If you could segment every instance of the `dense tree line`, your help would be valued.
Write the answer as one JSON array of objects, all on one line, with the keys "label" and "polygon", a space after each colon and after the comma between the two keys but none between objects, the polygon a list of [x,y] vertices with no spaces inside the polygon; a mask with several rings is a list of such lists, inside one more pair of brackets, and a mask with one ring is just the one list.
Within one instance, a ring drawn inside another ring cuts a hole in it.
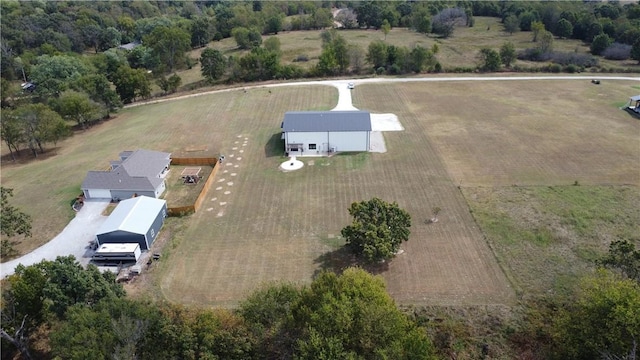
[{"label": "dense tree line", "polygon": [[[11,356],[13,351],[20,352],[25,359],[45,358],[84,359],[275,359],[430,359],[455,356],[457,351],[480,357],[489,355],[493,345],[487,344],[477,349],[465,327],[450,328],[453,318],[438,316],[438,321],[431,320],[428,310],[414,307],[400,310],[386,291],[382,278],[352,267],[339,275],[329,272],[320,273],[309,285],[273,284],[258,289],[232,310],[215,310],[128,299],[112,273],[101,273],[93,265],[85,269],[72,257],[61,257],[53,261],[46,261],[27,267],[19,266],[14,274],[3,280],[0,336],[2,340],[3,358]],[[522,316],[512,322],[492,325],[494,331],[502,331],[511,349],[502,354],[515,357],[572,359],[602,358],[621,359],[639,355],[637,340],[640,333],[640,286],[638,280],[638,251],[626,241],[612,243],[611,251],[601,261],[614,271],[599,269],[595,274],[586,276],[569,296],[545,296],[527,301]]]}]

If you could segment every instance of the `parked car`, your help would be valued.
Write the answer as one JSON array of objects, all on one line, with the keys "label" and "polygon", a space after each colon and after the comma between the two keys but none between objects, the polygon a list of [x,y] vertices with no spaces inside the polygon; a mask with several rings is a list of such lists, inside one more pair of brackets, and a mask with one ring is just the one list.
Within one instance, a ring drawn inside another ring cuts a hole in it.
[{"label": "parked car", "polygon": [[348,89],[354,89],[355,85],[353,82],[349,82],[348,85]]}]

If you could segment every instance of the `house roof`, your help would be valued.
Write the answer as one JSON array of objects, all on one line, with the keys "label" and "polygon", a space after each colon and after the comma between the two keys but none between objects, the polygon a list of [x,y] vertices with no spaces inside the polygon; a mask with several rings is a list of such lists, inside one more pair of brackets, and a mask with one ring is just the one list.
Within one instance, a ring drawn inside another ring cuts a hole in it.
[{"label": "house roof", "polygon": [[132,42],[118,46],[119,49],[131,50],[141,45],[141,43],[136,41]]},{"label": "house roof", "polygon": [[164,180],[158,176],[170,162],[170,153],[159,152],[141,149],[134,151],[125,151],[120,154],[121,161],[111,161],[112,171],[89,171],[82,184],[80,189],[108,189],[113,190],[154,191]]},{"label": "house roof", "polygon": [[370,113],[363,111],[309,111],[307,112],[287,112],[282,123],[282,128],[284,132],[316,132],[339,131],[371,131],[371,126]]},{"label": "house roof", "polygon": [[82,184],[80,189],[99,189],[143,191],[154,191],[162,183],[163,179],[156,177],[142,177],[144,176],[132,177],[124,171],[116,169],[112,171],[89,171]]},{"label": "house roof", "polygon": [[116,231],[124,231],[132,233],[144,235],[152,225],[158,214],[166,205],[166,201],[162,199],[158,199],[144,196],[137,197],[121,201],[107,219],[98,230],[97,235],[105,234]]},{"label": "house roof", "polygon": [[128,151],[120,154],[121,158],[122,158],[124,154],[127,154],[120,165],[131,176],[135,176],[156,177],[167,165],[170,161],[170,153],[167,153],[140,149],[132,153]]}]

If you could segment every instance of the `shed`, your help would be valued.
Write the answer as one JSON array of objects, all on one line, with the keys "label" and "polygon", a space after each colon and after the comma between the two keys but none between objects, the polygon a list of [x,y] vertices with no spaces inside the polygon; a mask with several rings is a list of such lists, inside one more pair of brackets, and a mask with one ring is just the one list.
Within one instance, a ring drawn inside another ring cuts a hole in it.
[{"label": "shed", "polygon": [[148,250],[156,238],[162,226],[167,213],[166,201],[164,200],[145,196],[141,196],[121,201],[117,206],[106,221],[105,221],[96,234],[96,238],[99,245],[118,243],[137,243],[142,250]]},{"label": "shed", "polygon": [[369,112],[361,111],[309,111],[307,112],[287,112],[282,123],[282,131],[285,144],[285,152],[289,155],[301,156],[310,155],[324,155],[337,152],[356,152],[369,151],[370,146],[371,121]]},{"label": "shed", "polygon": [[633,112],[638,113],[640,114],[640,95],[638,95],[630,97],[629,101],[626,106],[626,109]]}]

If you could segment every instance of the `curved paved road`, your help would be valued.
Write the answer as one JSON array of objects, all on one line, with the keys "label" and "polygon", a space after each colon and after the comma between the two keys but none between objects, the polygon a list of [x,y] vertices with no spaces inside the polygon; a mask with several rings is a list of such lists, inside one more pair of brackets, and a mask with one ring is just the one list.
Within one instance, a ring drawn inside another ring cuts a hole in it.
[{"label": "curved paved road", "polygon": [[248,90],[258,88],[290,86],[319,85],[331,86],[335,87],[339,90],[346,91],[348,82],[353,82],[356,86],[360,84],[377,83],[412,82],[439,82],[462,81],[516,81],[549,80],[580,80],[582,81],[595,79],[604,80],[619,80],[640,81],[640,77],[624,76],[598,76],[598,73],[590,76],[494,76],[439,77],[441,76],[427,77],[395,78],[380,78],[354,79],[330,80],[305,81],[270,84],[262,84],[217,90],[213,90],[200,93],[154,100],[126,105],[126,108],[177,100],[205,95],[239,90],[243,88]]},{"label": "curved paved road", "polygon": [[[107,218],[101,215],[108,202],[87,201],[82,209],[60,234],[46,244],[21,257],[1,264],[0,276],[4,277],[13,274],[18,264],[29,265],[36,263],[44,259],[53,260],[58,256],[74,255],[82,263],[86,265],[89,261],[87,246],[94,237],[97,230]],[[243,87],[247,89],[269,87],[316,85],[323,85],[336,87],[340,93],[338,103],[334,109],[347,110],[358,110],[352,105],[351,92],[346,85],[352,81],[356,86],[360,84],[375,83],[410,82],[439,82],[462,81],[520,81],[543,80],[591,80],[596,78],[602,80],[623,80],[640,81],[640,77],[614,76],[594,76],[513,76],[433,77],[391,78],[379,78],[357,79],[308,81],[257,85]],[[187,95],[132,104],[125,107],[132,107],[182,99],[216,93],[240,90],[238,87]]]}]

